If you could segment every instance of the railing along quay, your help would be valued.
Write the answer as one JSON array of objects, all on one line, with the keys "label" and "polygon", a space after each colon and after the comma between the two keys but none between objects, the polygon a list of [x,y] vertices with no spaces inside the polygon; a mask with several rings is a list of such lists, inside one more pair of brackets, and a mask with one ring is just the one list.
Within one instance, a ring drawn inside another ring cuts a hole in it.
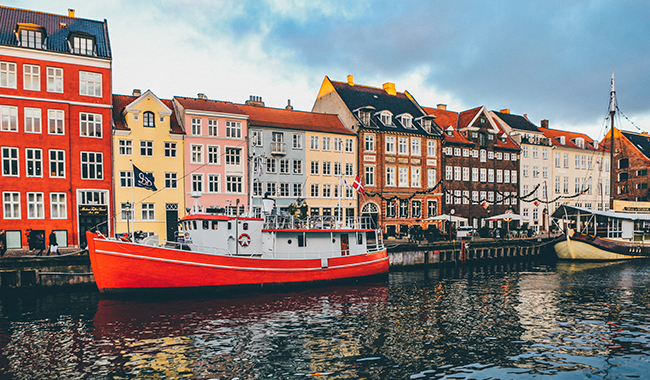
[{"label": "railing along quay", "polygon": [[[420,244],[397,240],[384,241],[387,247],[391,268],[431,265],[460,265],[466,263],[476,263],[501,260],[522,260],[535,258],[552,253],[552,239],[523,239],[503,240],[484,239],[480,240],[471,240]],[[94,278],[92,274],[88,255],[72,252],[58,256],[24,256],[4,257],[0,259],[0,288],[27,288],[60,287],[84,285],[94,285]]]}]

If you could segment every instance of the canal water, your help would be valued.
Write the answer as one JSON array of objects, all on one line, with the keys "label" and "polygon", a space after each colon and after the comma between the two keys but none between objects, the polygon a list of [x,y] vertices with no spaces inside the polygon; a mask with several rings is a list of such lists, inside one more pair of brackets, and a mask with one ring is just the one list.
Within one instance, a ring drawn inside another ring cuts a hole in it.
[{"label": "canal water", "polygon": [[529,378],[580,379],[647,378],[650,368],[650,260],[618,263],[566,263],[546,262],[490,265],[475,267],[393,271],[384,278],[370,282],[332,286],[318,289],[300,288],[249,295],[231,294],[130,298],[106,298],[94,292],[53,293],[49,294],[15,293],[0,295],[0,379],[304,379],[510,379]]}]

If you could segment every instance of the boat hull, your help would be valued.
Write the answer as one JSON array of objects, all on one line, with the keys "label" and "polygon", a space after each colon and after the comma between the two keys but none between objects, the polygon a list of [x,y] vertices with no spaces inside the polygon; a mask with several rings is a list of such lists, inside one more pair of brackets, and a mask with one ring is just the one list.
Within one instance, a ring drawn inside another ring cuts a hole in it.
[{"label": "boat hull", "polygon": [[575,233],[570,237],[564,236],[554,244],[555,251],[559,259],[570,260],[601,261],[613,261],[620,260],[641,259],[650,257],[650,246],[632,242],[623,242],[606,239],[596,238],[582,234]]},{"label": "boat hull", "polygon": [[96,234],[88,233],[88,247],[94,278],[100,292],[111,292],[141,290],[238,286],[255,285],[300,283],[339,280],[372,276],[388,272],[389,262],[386,250],[366,254],[345,256],[322,259],[268,259],[206,254],[196,252],[130,243],[98,238]]}]

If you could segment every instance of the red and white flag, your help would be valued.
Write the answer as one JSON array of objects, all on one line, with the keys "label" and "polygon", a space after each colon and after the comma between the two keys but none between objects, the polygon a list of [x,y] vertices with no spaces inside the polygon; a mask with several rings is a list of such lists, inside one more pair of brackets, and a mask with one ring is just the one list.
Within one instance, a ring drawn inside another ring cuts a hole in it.
[{"label": "red and white flag", "polygon": [[365,196],[366,195],[362,184],[361,181],[360,177],[357,175],[354,182],[352,186],[358,192]]}]

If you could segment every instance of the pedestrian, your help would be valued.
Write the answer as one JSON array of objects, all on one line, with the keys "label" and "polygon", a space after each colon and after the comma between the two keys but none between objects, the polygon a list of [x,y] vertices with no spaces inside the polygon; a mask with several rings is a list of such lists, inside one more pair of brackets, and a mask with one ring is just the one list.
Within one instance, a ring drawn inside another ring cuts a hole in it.
[{"label": "pedestrian", "polygon": [[4,229],[0,229],[0,257],[1,257],[5,254],[7,249],[6,242],[6,233]]},{"label": "pedestrian", "polygon": [[53,230],[49,236],[49,250],[47,256],[48,254],[49,257],[50,253],[60,255],[60,253],[58,250],[58,245],[56,235]]},{"label": "pedestrian", "polygon": [[40,249],[40,250],[36,256],[40,256],[42,255],[45,248],[45,244],[44,233],[40,232],[42,233],[37,233],[36,236],[35,241],[36,239],[35,248],[36,249]]},{"label": "pedestrian", "polygon": [[34,250],[36,240],[35,235],[35,231],[34,231],[31,229],[27,229],[26,232],[28,243],[29,249],[29,253]]}]

